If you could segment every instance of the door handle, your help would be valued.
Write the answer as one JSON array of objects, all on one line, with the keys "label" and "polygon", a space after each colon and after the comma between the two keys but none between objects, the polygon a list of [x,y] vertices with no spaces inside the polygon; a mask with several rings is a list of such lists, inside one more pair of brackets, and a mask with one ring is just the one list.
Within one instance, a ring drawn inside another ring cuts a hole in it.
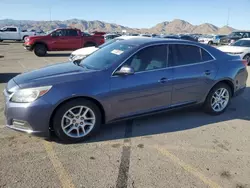
[{"label": "door handle", "polygon": [[204,75],[210,75],[211,73],[211,71],[210,70],[206,70],[204,73],[206,74]]},{"label": "door handle", "polygon": [[161,78],[161,79],[157,81],[160,83],[166,83],[167,82],[167,78]]}]

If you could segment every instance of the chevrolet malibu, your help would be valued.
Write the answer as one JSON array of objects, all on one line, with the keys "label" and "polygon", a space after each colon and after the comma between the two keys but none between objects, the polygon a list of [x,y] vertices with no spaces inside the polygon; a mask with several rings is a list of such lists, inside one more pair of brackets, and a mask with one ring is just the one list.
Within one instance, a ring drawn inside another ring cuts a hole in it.
[{"label": "chevrolet malibu", "polygon": [[69,62],[57,64],[19,75],[9,81],[4,91],[6,101],[5,106],[5,114],[8,127],[16,130],[43,136],[48,136],[52,130],[61,139],[68,142],[78,142],[93,134],[99,129],[101,124],[105,124],[116,121],[189,106],[201,104],[206,112],[215,115],[223,113],[229,105],[231,99],[245,89],[248,75],[245,61],[236,56],[231,56],[213,47],[189,41],[170,39],[148,38],[139,38],[116,42],[100,49],[84,59],[79,63]]}]

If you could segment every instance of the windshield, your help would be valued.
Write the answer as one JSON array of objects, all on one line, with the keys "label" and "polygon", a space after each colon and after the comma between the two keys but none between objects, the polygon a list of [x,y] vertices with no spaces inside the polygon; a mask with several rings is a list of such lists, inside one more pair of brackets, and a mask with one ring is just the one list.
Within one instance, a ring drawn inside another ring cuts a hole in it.
[{"label": "windshield", "polygon": [[106,42],[98,47],[99,49],[109,45],[115,42],[120,41],[125,39],[111,39],[113,40],[108,40],[110,41]]},{"label": "windshield", "polygon": [[238,40],[240,41],[236,41],[236,42],[231,45],[233,46],[239,46],[246,47],[250,47],[250,40]]},{"label": "windshield", "polygon": [[48,35],[55,31],[55,29],[49,31],[47,31],[46,34]]},{"label": "windshield", "polygon": [[243,33],[239,32],[232,32],[232,33],[228,35],[231,37],[240,37],[244,34]]},{"label": "windshield", "polygon": [[116,43],[117,42],[113,43],[104,47],[103,47],[91,55],[87,57],[81,61],[80,65],[89,69],[100,70],[104,69],[110,66],[118,60],[122,54],[131,50],[134,46],[126,44]]}]

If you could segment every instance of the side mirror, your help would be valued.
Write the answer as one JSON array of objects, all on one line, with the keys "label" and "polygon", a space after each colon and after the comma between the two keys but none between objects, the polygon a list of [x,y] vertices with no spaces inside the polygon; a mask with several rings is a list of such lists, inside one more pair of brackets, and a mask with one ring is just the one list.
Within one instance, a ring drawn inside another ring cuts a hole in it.
[{"label": "side mirror", "polygon": [[123,66],[119,69],[121,70],[116,71],[115,75],[133,75],[135,72],[133,68],[129,66],[125,66],[127,65]]}]

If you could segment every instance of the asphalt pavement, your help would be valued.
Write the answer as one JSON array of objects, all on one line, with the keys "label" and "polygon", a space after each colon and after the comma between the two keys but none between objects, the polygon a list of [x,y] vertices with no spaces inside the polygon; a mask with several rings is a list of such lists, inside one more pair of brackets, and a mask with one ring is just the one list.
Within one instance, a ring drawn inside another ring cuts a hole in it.
[{"label": "asphalt pavement", "polygon": [[[166,188],[201,188],[205,187],[218,188],[246,188],[250,186],[250,80],[249,78],[246,91],[240,96],[233,99],[232,103],[226,112],[219,116],[211,116],[204,113],[199,109],[189,109],[176,112],[166,113],[104,126],[97,135],[84,142],[76,144],[63,144],[56,139],[46,140],[22,133],[13,131],[5,127],[3,111],[3,96],[0,96],[0,187],[19,188],[35,187],[76,188]],[[67,61],[70,52],[49,53],[47,57],[37,57],[31,52],[24,50],[21,43],[5,42],[0,44],[0,90],[2,91],[6,82],[17,74],[39,68],[59,62]]]}]

